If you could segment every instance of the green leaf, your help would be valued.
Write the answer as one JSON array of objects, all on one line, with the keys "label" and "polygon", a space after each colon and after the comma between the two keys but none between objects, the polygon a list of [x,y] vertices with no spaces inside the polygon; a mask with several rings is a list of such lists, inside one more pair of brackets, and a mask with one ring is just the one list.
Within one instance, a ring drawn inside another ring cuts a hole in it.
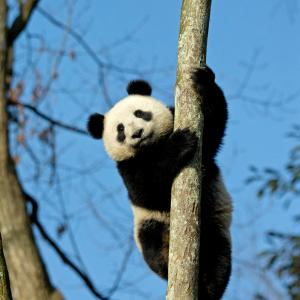
[{"label": "green leaf", "polygon": [[278,179],[272,179],[270,180],[269,180],[267,184],[271,191],[271,193],[275,193],[278,189],[279,185]]},{"label": "green leaf", "polygon": [[257,191],[257,196],[258,198],[262,198],[264,196],[265,188],[263,187],[261,188]]}]

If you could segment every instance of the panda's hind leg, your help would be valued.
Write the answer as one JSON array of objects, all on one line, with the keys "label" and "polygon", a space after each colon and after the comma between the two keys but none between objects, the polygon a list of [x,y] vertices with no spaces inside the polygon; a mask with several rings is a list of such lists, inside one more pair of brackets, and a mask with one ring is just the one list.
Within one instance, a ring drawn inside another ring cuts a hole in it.
[{"label": "panda's hind leg", "polygon": [[153,219],[147,219],[142,222],[139,226],[138,231],[138,238],[142,249],[142,253],[146,262],[153,271],[163,278],[167,280],[168,270],[168,262],[169,240],[169,224]]},{"label": "panda's hind leg", "polygon": [[219,228],[212,228],[209,231],[209,235],[205,235],[205,232],[201,238],[200,264],[199,285],[199,299],[214,300],[220,300],[224,293],[229,281],[231,270],[231,245],[230,238],[226,234],[221,232]]},{"label": "panda's hind leg", "polygon": [[226,189],[221,175],[219,169],[215,163],[206,164],[202,184],[201,217],[200,255],[199,282],[199,299],[213,300],[217,300],[221,299],[229,280],[231,271],[231,244],[230,229],[232,209],[231,199]]}]

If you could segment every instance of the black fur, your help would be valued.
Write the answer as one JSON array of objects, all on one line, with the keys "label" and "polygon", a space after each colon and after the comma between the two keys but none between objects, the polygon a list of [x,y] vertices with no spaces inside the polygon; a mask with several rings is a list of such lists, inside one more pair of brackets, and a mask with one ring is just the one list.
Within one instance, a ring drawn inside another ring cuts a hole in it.
[{"label": "black fur", "polygon": [[142,250],[146,261],[152,270],[163,278],[167,278],[167,272],[168,268],[167,261],[168,251],[168,247],[169,227],[164,223],[152,219],[144,221],[139,227],[137,232],[139,232],[138,237],[142,246]]},{"label": "black fur", "polygon": [[141,128],[137,130],[132,134],[132,138],[135,139],[140,139],[142,136],[144,130],[145,129]]},{"label": "black fur", "polygon": [[87,127],[88,131],[91,135],[92,137],[96,139],[100,139],[102,138],[104,122],[104,116],[100,114],[96,113],[89,117]]},{"label": "black fur", "polygon": [[171,185],[174,178],[180,170],[191,158],[196,148],[197,140],[195,134],[189,132],[188,129],[176,131],[167,138],[159,141],[155,144],[143,148],[134,158],[118,162],[117,166],[120,173],[128,190],[129,196],[133,204],[142,207],[152,210],[165,211],[170,211],[170,203]]},{"label": "black fur", "polygon": [[171,112],[174,118],[175,112],[175,108],[172,106],[168,106],[168,108]]},{"label": "black fur", "polygon": [[125,129],[124,125],[121,123],[119,125],[118,123],[117,130],[117,141],[121,143],[125,141],[126,137],[125,132],[124,134]]},{"label": "black fur", "polygon": [[137,118],[141,118],[146,121],[148,121],[148,122],[152,120],[152,114],[151,112],[147,112],[140,110],[136,110],[134,113],[134,114]]},{"label": "black fur", "polygon": [[221,145],[225,130],[226,124],[228,117],[227,106],[225,98],[223,93],[219,86],[215,82],[215,76],[213,72],[210,68],[206,67],[207,68],[200,68],[195,71],[192,76],[194,84],[194,88],[201,94],[204,101],[203,106],[204,121],[203,144],[203,150],[202,159],[205,165],[207,163],[214,159]]},{"label": "black fur", "polygon": [[129,83],[127,87],[127,91],[129,95],[139,95],[150,96],[152,92],[152,89],[149,83],[143,80],[134,80]]},{"label": "black fur", "polygon": [[218,196],[215,188],[217,184],[216,180],[219,174],[219,168],[212,159],[209,163],[204,162],[203,169],[202,185],[201,216],[200,256],[199,291],[199,299],[217,300],[221,298],[225,290],[229,280],[231,272],[231,246],[230,233],[225,231],[216,220],[216,216],[219,212],[216,203]]}]

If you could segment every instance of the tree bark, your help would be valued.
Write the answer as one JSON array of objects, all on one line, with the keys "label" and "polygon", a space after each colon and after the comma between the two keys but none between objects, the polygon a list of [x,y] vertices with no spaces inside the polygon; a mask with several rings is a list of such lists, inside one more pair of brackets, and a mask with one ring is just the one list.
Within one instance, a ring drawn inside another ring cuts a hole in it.
[{"label": "tree bark", "polygon": [[0,234],[0,300],[12,300],[9,278],[8,274],[7,267],[3,251],[1,232]]},{"label": "tree bark", "polygon": [[198,149],[192,162],[182,170],[173,183],[172,190],[170,230],[169,266],[167,299],[198,299],[198,280],[199,264],[200,242],[200,220],[201,182],[201,160],[202,138],[203,119],[201,109],[201,100],[193,88],[192,83],[191,76],[193,69],[200,66],[204,66],[206,61],[206,52],[208,29],[210,13],[211,0],[183,0],[180,25],[176,89],[175,106],[175,124],[174,129],[181,128],[187,128],[196,133],[199,139]]},{"label": "tree bark", "polygon": [[8,31],[6,25],[7,15],[7,4],[5,0],[0,0],[0,231],[2,234],[5,256],[10,277],[12,292],[14,300],[36,300],[61,299],[60,294],[52,287],[46,272],[32,234],[31,223],[26,211],[26,205],[22,189],[19,182],[14,165],[9,154],[8,114],[7,113],[7,97],[10,79],[8,78],[7,69],[8,55],[12,55],[13,45],[8,42]]}]

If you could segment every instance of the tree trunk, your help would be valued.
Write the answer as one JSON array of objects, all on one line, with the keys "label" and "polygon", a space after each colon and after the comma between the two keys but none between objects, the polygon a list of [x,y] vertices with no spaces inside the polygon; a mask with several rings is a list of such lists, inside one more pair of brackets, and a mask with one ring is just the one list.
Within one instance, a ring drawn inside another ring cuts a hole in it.
[{"label": "tree trunk", "polygon": [[201,182],[201,158],[203,121],[201,109],[201,100],[193,88],[191,78],[192,70],[197,67],[205,65],[206,57],[206,50],[211,0],[183,0],[180,24],[176,89],[175,106],[175,129],[188,127],[192,131],[196,132],[199,139],[198,149],[192,162],[186,167],[181,172],[176,178],[172,187],[169,262],[168,285],[168,290],[167,299],[198,299],[198,282],[200,243],[200,220]]},{"label": "tree trunk", "polygon": [[3,251],[1,232],[0,234],[0,300],[12,300],[9,278],[8,274],[7,267]]},{"label": "tree trunk", "polygon": [[8,53],[12,54],[12,44],[8,50],[7,41],[6,14],[7,10],[7,5],[5,0],[0,0],[0,231],[2,234],[4,250],[10,278],[13,297],[14,300],[36,300],[61,299],[59,293],[52,288],[33,237],[30,221],[26,211],[26,206],[22,190],[12,161],[9,154],[8,114],[7,113],[7,98],[8,88],[7,65]]}]

